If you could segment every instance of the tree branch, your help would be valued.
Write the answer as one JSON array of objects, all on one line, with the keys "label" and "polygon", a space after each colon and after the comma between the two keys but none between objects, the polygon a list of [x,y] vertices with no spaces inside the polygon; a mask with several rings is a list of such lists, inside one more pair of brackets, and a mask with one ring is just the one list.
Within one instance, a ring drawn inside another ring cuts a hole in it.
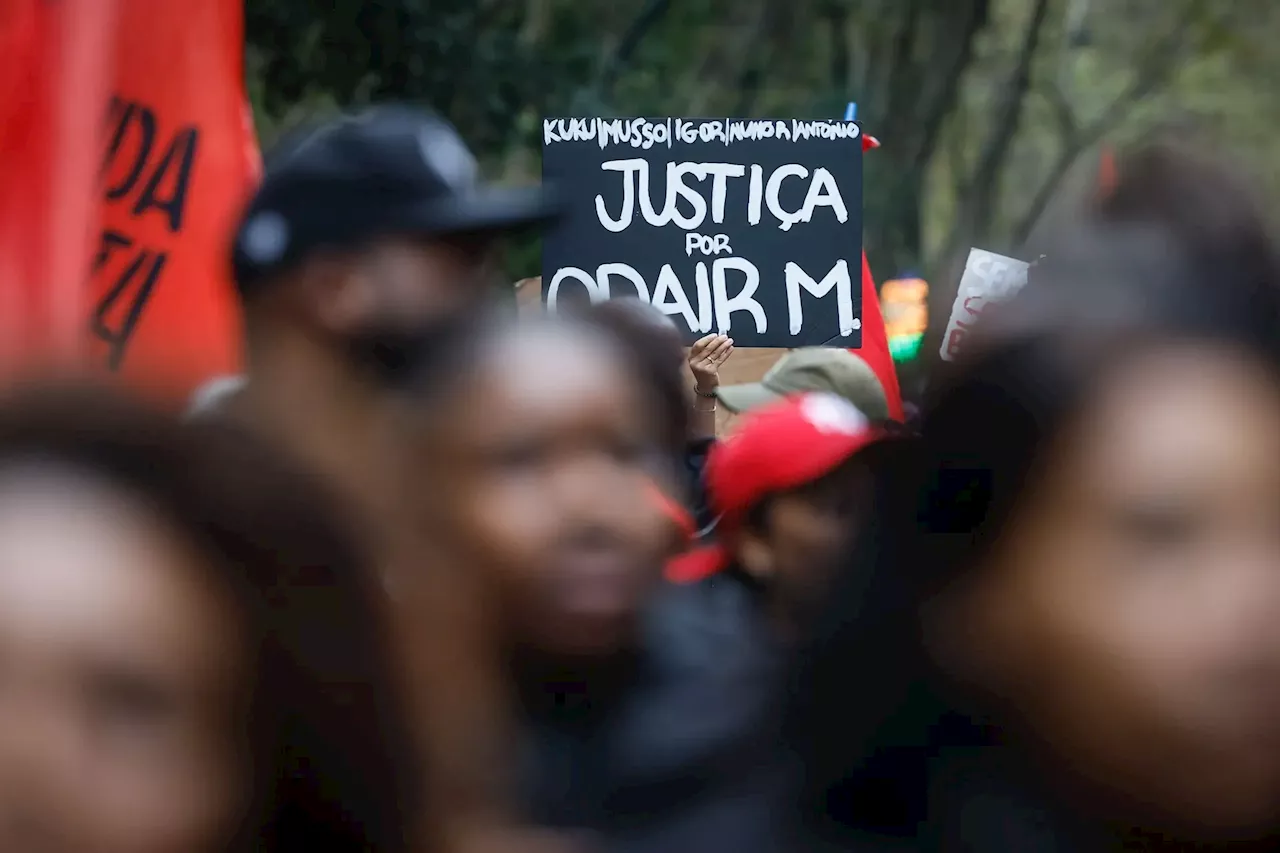
[{"label": "tree branch", "polygon": [[1037,0],[1026,29],[1016,62],[992,122],[991,131],[981,153],[971,185],[979,194],[979,198],[990,192],[1019,128],[1027,93],[1030,87],[1032,66],[1051,0]]},{"label": "tree branch", "polygon": [[715,33],[701,50],[702,59],[692,70],[682,88],[688,93],[687,101],[681,112],[687,116],[701,116],[726,113],[725,101],[736,96],[747,70],[755,60],[754,53],[759,47],[762,7],[762,0],[753,3],[741,2],[736,4],[730,17],[723,21],[725,32]]},{"label": "tree branch", "polygon": [[864,0],[851,8],[856,25],[851,28],[848,34],[852,46],[851,50],[854,66],[851,82],[851,92],[860,105],[859,114],[867,119],[869,127],[873,125],[882,133],[884,128],[877,110],[883,94],[878,90],[887,67],[888,24],[893,14],[892,0]]},{"label": "tree branch", "polygon": [[544,37],[547,27],[550,14],[549,0],[526,0],[526,6],[522,23],[518,32],[518,42],[527,47],[531,47],[535,45]]},{"label": "tree branch", "polygon": [[974,44],[977,34],[989,21],[989,0],[977,0],[968,4],[965,16],[955,31],[947,29],[947,41],[954,45],[953,53],[943,65],[936,91],[922,93],[921,101],[926,105],[919,115],[920,130],[918,137],[920,141],[909,162],[912,169],[925,169],[935,152],[940,133],[947,117],[953,114],[961,80],[973,57]]},{"label": "tree branch", "polygon": [[849,19],[848,9],[841,3],[834,2],[828,4],[824,11],[824,15],[831,40],[831,56],[828,75],[830,84],[833,90],[842,96],[847,93],[851,75],[852,61],[847,34]]},{"label": "tree branch", "polygon": [[756,26],[751,37],[747,53],[748,59],[743,68],[736,87],[738,94],[732,113],[734,117],[745,117],[750,115],[759,96],[764,83],[765,71],[770,59],[770,52],[767,48],[769,37],[774,28],[778,11],[783,0],[762,0]]},{"label": "tree branch", "polygon": [[967,153],[965,143],[968,137],[968,112],[962,107],[954,111],[948,126],[950,131],[943,150],[948,173],[955,195],[955,205],[958,210],[964,191],[964,177],[967,172]]},{"label": "tree branch", "polygon": [[971,235],[979,235],[988,226],[1001,183],[1000,178],[1010,149],[1020,127],[1027,93],[1030,87],[1033,64],[1050,6],[1050,0],[1037,0],[1025,29],[1014,66],[992,120],[990,132],[979,155],[977,164],[969,180],[960,213],[944,246],[944,260],[959,250]]},{"label": "tree branch", "polygon": [[1049,94],[1062,100],[1055,107],[1060,123],[1066,121],[1062,147],[1056,160],[1014,230],[1014,244],[1020,245],[1026,242],[1056,193],[1058,188],[1082,153],[1095,144],[1122,123],[1132,109],[1167,81],[1182,53],[1181,34],[1189,19],[1200,6],[1199,0],[1192,0],[1183,7],[1182,14],[1146,54],[1131,84],[1113,100],[1093,122],[1080,128],[1065,94],[1055,85]]},{"label": "tree branch", "polygon": [[859,94],[867,103],[861,111],[868,129],[886,141],[885,162],[880,168],[868,168],[864,177],[864,196],[868,210],[876,213],[867,220],[865,243],[873,262],[889,268],[920,264],[921,252],[923,175],[941,140],[948,116],[955,113],[962,79],[973,58],[976,36],[988,22],[989,0],[928,0],[924,2],[890,1],[875,21],[867,25],[875,35],[869,42],[877,55],[869,64],[875,83]]},{"label": "tree branch", "polygon": [[501,0],[484,0],[478,3],[477,16],[475,25],[478,30],[496,25],[498,20],[503,13],[510,11],[510,7]]},{"label": "tree branch", "polygon": [[662,19],[670,9],[672,0],[650,0],[624,33],[612,55],[606,63],[601,73],[598,89],[602,100],[610,99],[618,79],[646,36]]},{"label": "tree branch", "polygon": [[1060,135],[1066,145],[1074,145],[1080,133],[1079,122],[1072,108],[1068,97],[1056,80],[1050,80],[1046,85],[1046,98],[1058,124]]},{"label": "tree branch", "polygon": [[921,14],[921,0],[902,0],[907,4],[892,37],[889,64],[884,77],[885,82],[879,99],[881,132],[889,136],[894,136],[894,127],[903,121],[903,105],[908,102],[908,94],[914,65],[912,56]]}]

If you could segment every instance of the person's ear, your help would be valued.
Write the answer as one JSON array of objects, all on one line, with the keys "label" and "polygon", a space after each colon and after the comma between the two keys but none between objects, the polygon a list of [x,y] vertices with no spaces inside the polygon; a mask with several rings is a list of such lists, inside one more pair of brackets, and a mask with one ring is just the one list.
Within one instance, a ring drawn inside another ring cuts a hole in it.
[{"label": "person's ear", "polygon": [[355,258],[333,255],[316,257],[302,278],[305,283],[305,302],[315,324],[328,331],[337,334],[349,333],[362,327],[375,311],[378,299],[374,278]]},{"label": "person's ear", "polygon": [[773,549],[763,534],[753,530],[744,530],[738,535],[735,550],[738,563],[747,574],[761,581],[769,581],[776,574],[776,561]]}]

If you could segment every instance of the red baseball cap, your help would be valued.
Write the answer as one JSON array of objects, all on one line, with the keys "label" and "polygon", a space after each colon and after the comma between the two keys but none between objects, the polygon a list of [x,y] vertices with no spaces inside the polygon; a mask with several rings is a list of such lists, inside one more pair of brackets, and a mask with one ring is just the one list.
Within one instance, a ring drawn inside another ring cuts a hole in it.
[{"label": "red baseball cap", "polygon": [[[706,464],[705,475],[709,504],[718,517],[717,528],[720,532],[735,530],[744,522],[748,512],[769,494],[792,490],[826,476],[882,435],[878,429],[850,401],[829,393],[812,392],[791,397],[742,415],[733,432],[712,447]],[[693,550],[667,563],[667,578],[677,582],[691,582],[713,574],[727,564],[728,554],[719,546]]]}]

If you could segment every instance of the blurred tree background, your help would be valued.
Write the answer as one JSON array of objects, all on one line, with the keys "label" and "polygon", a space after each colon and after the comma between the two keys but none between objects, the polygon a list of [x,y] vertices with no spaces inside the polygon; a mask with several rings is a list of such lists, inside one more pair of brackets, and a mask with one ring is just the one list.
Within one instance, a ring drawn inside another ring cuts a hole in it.
[{"label": "blurred tree background", "polygon": [[[248,73],[263,142],[304,117],[371,101],[399,99],[430,105],[451,118],[496,178],[517,181],[537,178],[543,115],[795,117],[838,117],[850,99],[859,104],[859,120],[884,146],[868,154],[865,166],[865,247],[879,279],[914,270],[930,278],[938,305],[947,305],[969,246],[1014,253],[1066,199],[1092,185],[1100,144],[1119,144],[1156,131],[1202,134],[1254,172],[1263,191],[1280,201],[1280,150],[1271,139],[1280,126],[1280,3],[1270,0],[329,0],[247,0]],[[537,245],[519,246],[510,259],[512,279],[537,274]]]}]

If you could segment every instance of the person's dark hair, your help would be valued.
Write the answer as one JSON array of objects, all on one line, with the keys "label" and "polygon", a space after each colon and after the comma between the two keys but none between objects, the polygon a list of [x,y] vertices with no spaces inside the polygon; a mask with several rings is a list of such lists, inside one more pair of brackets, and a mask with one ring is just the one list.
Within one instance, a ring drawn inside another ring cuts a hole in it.
[{"label": "person's dark hair", "polygon": [[1117,167],[1120,180],[1094,203],[1093,215],[1107,224],[1157,224],[1165,229],[1205,266],[1220,268],[1229,263],[1236,265],[1231,275],[1258,284],[1274,263],[1275,248],[1270,238],[1265,208],[1244,175],[1223,163],[1224,153],[1192,146],[1168,135],[1161,139],[1121,155]]},{"label": "person's dark hair", "polygon": [[0,466],[41,461],[100,482],[147,507],[199,550],[238,605],[253,655],[249,731],[252,753],[251,803],[233,851],[404,851],[410,846],[409,810],[419,808],[413,747],[402,712],[375,577],[325,489],[281,460],[281,455],[237,429],[211,421],[184,424],[107,391],[84,388],[22,389],[0,403]]},{"label": "person's dark hair", "polygon": [[[1022,292],[982,320],[964,352],[932,378],[922,406],[918,437],[900,444],[901,455],[881,486],[880,511],[840,579],[792,690],[788,737],[805,764],[804,818],[813,832],[836,833],[848,828],[909,835],[923,815],[928,761],[943,748],[987,739],[986,731],[953,703],[951,689],[929,661],[922,635],[921,605],[980,562],[1008,522],[1025,490],[1038,479],[1048,449],[1116,366],[1145,347],[1183,343],[1224,346],[1266,364],[1280,383],[1280,267],[1270,234],[1248,199],[1212,167],[1162,151],[1130,156],[1113,192],[1088,219],[1058,237]],[[1200,229],[1169,213],[1160,174],[1176,178],[1184,198],[1204,200]]]},{"label": "person's dark hair", "polygon": [[671,320],[647,302],[636,297],[609,300],[595,304],[584,310],[582,315],[614,335],[627,349],[632,359],[641,370],[656,400],[662,406],[660,416],[666,428],[666,446],[676,459],[683,455],[688,437],[690,419],[687,389],[683,378],[684,364],[683,341],[678,330]]}]

